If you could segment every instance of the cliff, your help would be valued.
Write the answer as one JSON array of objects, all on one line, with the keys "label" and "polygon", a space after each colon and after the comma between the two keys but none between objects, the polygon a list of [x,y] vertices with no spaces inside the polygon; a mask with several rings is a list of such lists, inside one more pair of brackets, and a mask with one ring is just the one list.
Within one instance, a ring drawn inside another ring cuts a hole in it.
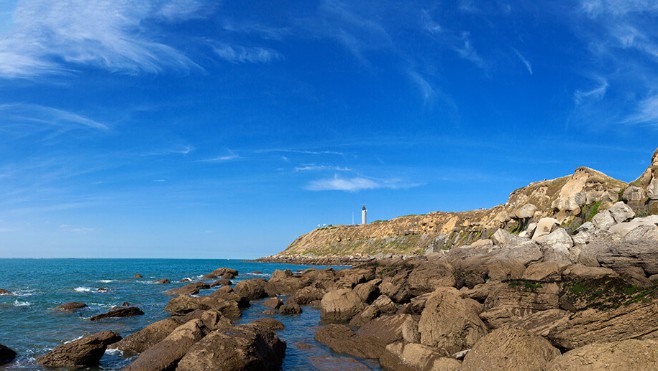
[{"label": "cliff", "polygon": [[610,177],[603,173],[586,167],[580,167],[571,175],[555,179],[536,182],[512,192],[506,203],[492,208],[462,212],[433,212],[428,214],[404,216],[386,221],[378,221],[368,225],[344,225],[318,228],[298,238],[274,258],[344,256],[374,256],[392,254],[417,255],[475,243],[479,240],[489,239],[499,228],[524,237],[529,236],[542,218],[554,218],[561,227],[571,234],[580,226],[599,212],[609,208],[618,201],[623,200],[640,215],[658,214],[658,149],[652,156],[651,165],[638,179],[630,184]]}]

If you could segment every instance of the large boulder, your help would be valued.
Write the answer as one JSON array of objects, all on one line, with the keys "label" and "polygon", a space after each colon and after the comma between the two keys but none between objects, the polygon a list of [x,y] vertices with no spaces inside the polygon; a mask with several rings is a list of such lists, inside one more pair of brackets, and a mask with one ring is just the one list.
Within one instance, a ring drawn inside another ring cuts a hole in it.
[{"label": "large boulder", "polygon": [[326,290],[322,288],[314,286],[308,286],[299,290],[293,294],[292,298],[297,304],[302,305],[306,305],[312,302],[321,300],[326,292]]},{"label": "large boulder", "polygon": [[639,303],[623,305],[616,309],[601,310],[589,309],[573,314],[567,321],[557,326],[550,331],[548,337],[555,344],[563,348],[570,349],[581,347],[594,342],[606,342],[640,338],[658,338],[658,300],[648,303]]},{"label": "large boulder", "polygon": [[438,349],[424,345],[415,343],[396,342],[386,346],[385,350],[380,358],[380,364],[384,369],[404,371],[431,370],[455,371],[460,369],[461,362],[452,358],[448,358],[446,353]]},{"label": "large boulder", "polygon": [[550,310],[541,311],[533,313],[527,316],[510,321],[508,325],[513,328],[524,329],[535,334],[546,337],[552,329],[568,321],[569,317],[571,313],[567,311],[559,309],[548,309]]},{"label": "large boulder", "polygon": [[451,287],[455,285],[454,269],[450,263],[445,259],[433,259],[422,263],[413,269],[409,275],[407,281],[411,294],[416,296],[431,292],[438,287]]},{"label": "large boulder", "polygon": [[106,318],[127,317],[135,316],[139,315],[143,315],[144,313],[140,308],[136,307],[127,306],[125,307],[115,307],[106,313],[101,314],[91,317],[90,320],[93,321]]},{"label": "large boulder", "polygon": [[587,248],[582,249],[579,259],[584,265],[589,265],[593,262],[604,267],[610,268],[621,274],[633,268],[641,268],[646,276],[658,274],[658,241],[644,240],[646,241],[616,241],[596,240],[587,245]]},{"label": "large boulder", "polygon": [[352,289],[339,289],[331,291],[324,295],[321,301],[321,319],[328,322],[346,322],[363,310],[367,306],[358,295]]},{"label": "large boulder", "polygon": [[602,230],[607,230],[615,224],[617,223],[608,209],[597,214],[592,218],[592,222],[595,227]]},{"label": "large boulder", "polygon": [[214,296],[200,297],[180,296],[170,300],[165,307],[166,312],[172,315],[183,315],[198,310],[208,310],[210,309],[219,311],[224,316],[231,319],[237,319],[241,317],[241,311],[238,302],[231,300],[225,300]]},{"label": "large boulder", "polygon": [[120,341],[109,346],[108,348],[121,350],[126,356],[143,352],[144,351],[158,343],[164,339],[181,324],[171,318],[167,318],[162,320],[155,322],[140,330],[124,338]]},{"label": "large boulder", "polygon": [[248,370],[262,370],[269,371],[279,370],[285,355],[286,343],[278,338],[269,326],[257,324],[249,324],[225,328],[214,331],[190,348],[177,365],[176,370],[184,371],[203,370],[225,370],[229,371]]},{"label": "large boulder", "polygon": [[620,223],[625,222],[635,217],[635,214],[631,207],[620,201],[616,203],[611,207],[608,210],[616,223]]},{"label": "large boulder", "polygon": [[480,320],[474,308],[461,298],[459,291],[454,288],[437,288],[428,299],[418,325],[421,343],[425,345],[443,349],[452,354],[470,348],[482,337],[487,333],[486,325]]},{"label": "large boulder", "polygon": [[267,281],[260,279],[250,279],[237,283],[233,289],[238,295],[245,297],[250,300],[257,300],[266,297],[267,295],[265,288],[267,284]]},{"label": "large boulder", "polygon": [[207,330],[200,319],[194,319],[178,327],[165,338],[145,351],[134,361],[123,370],[128,371],[143,371],[148,370],[159,371],[170,370],[174,369],[181,358],[186,354],[191,347],[205,336]]},{"label": "large boulder", "polygon": [[556,282],[561,281],[562,276],[562,272],[567,265],[554,261],[548,261],[546,262],[542,262],[528,266],[523,273],[522,279],[531,281],[544,282]]},{"label": "large boulder", "polygon": [[109,331],[102,331],[59,346],[54,349],[45,355],[38,357],[37,362],[45,367],[60,368],[80,368],[97,366],[108,345],[121,340],[121,336],[115,332]]},{"label": "large boulder", "polygon": [[536,206],[532,204],[526,204],[521,207],[515,211],[515,216],[519,219],[525,219],[532,218],[537,210],[537,206]]},{"label": "large boulder", "polygon": [[492,332],[477,342],[464,358],[461,370],[533,370],[542,371],[551,360],[560,355],[560,351],[549,343],[545,338],[522,329],[508,328],[501,328]]},{"label": "large boulder", "polygon": [[658,369],[658,341],[652,340],[645,340],[627,339],[629,340],[596,343],[590,344],[567,352],[553,359],[546,369],[548,371],[589,370],[617,370],[652,371]]},{"label": "large boulder", "polygon": [[572,262],[577,259],[571,250],[574,244],[571,237],[564,228],[558,228],[552,232],[537,239],[537,241],[541,243],[542,247],[543,259],[545,261]]},{"label": "large boulder", "polygon": [[287,269],[285,270],[275,270],[272,275],[272,276],[265,286],[265,290],[269,296],[285,295],[289,295],[293,294],[302,287],[303,283],[300,277],[296,277],[291,270]]},{"label": "large boulder", "polygon": [[9,348],[1,344],[0,345],[0,366],[11,362],[14,360],[16,356],[16,352]]},{"label": "large boulder", "polygon": [[326,345],[335,352],[349,355],[360,358],[377,358],[379,346],[370,344],[359,344],[358,337],[348,326],[341,324],[328,324],[317,329],[314,336],[315,340]]},{"label": "large boulder", "polygon": [[558,309],[560,303],[559,299],[560,289],[556,283],[541,283],[530,281],[519,280],[517,281],[511,281],[504,285],[500,285],[492,290],[485,300],[484,309],[480,316],[490,327],[497,328],[502,326],[511,321],[522,318],[536,312],[551,309]]}]

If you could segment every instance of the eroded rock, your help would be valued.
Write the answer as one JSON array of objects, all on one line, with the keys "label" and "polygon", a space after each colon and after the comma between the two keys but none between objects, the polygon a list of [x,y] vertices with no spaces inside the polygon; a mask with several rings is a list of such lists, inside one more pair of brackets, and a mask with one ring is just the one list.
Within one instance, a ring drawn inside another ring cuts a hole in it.
[{"label": "eroded rock", "polygon": [[79,368],[97,366],[108,345],[121,340],[121,336],[115,332],[109,331],[103,331],[85,337],[59,346],[54,349],[45,355],[38,357],[37,362],[45,367],[62,368]]}]

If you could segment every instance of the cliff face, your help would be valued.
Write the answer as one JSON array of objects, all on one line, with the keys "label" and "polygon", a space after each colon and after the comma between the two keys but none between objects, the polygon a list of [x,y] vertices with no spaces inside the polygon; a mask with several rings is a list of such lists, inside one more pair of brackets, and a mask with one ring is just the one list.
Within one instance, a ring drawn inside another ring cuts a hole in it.
[{"label": "cliff face", "polygon": [[643,175],[630,186],[626,183],[610,177],[598,171],[584,167],[579,168],[570,176],[536,182],[512,192],[506,203],[492,208],[463,212],[433,212],[428,214],[404,216],[387,221],[380,221],[367,225],[355,225],[333,226],[316,229],[298,238],[277,256],[329,256],[395,254],[420,254],[430,251],[446,250],[453,247],[467,245],[488,239],[499,228],[523,236],[542,218],[555,218],[560,225],[570,232],[591,219],[596,213],[607,209],[622,198],[626,201],[632,197],[635,201],[627,203],[641,214],[658,213],[658,149],[652,157],[652,164]]}]

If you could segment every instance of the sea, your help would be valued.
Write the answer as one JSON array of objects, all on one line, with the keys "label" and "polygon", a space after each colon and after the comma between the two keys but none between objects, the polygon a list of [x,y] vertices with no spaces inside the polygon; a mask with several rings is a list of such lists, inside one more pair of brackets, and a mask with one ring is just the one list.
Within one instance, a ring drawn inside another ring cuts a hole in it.
[{"label": "sea", "polygon": [[[203,275],[221,267],[238,269],[239,273],[232,283],[256,277],[268,279],[276,269],[304,270],[310,266],[258,262],[245,260],[147,259],[0,259],[0,288],[13,292],[14,296],[0,295],[0,343],[18,352],[16,360],[8,365],[0,366],[1,370],[27,369],[32,370],[43,369],[35,362],[37,357],[64,343],[104,330],[113,330],[125,337],[156,321],[168,317],[163,308],[172,297],[164,294],[166,290],[188,284],[187,280],[200,281]],[[378,364],[334,353],[327,347],[314,340],[314,331],[321,325],[319,310],[304,305],[302,314],[297,316],[273,316],[285,325],[285,329],[278,332],[278,336],[287,342],[286,354],[282,370],[380,370]],[[89,317],[105,312],[126,302],[140,308],[146,313],[142,316],[89,321]],[[98,369],[109,370],[119,369],[129,364],[133,358],[124,358],[120,351],[107,351],[101,360]],[[260,300],[253,302],[237,323],[247,323],[266,315],[261,313],[267,309]],[[85,302],[89,307],[71,314],[53,310],[57,305],[72,301]],[[171,284],[157,284],[156,280],[169,279]],[[201,290],[200,295],[211,294],[211,290]],[[135,278],[139,274],[143,278]]]}]

